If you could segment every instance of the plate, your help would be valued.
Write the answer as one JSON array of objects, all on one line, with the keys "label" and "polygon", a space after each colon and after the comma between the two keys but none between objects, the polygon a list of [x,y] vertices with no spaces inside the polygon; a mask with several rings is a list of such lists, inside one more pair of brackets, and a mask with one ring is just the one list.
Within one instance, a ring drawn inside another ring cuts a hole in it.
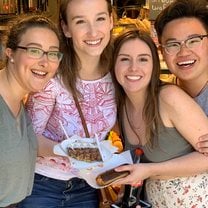
[{"label": "plate", "polygon": [[98,189],[106,187],[110,185],[101,186],[97,185],[96,180],[96,178],[99,174],[111,169],[117,167],[121,165],[128,164],[133,164],[133,162],[131,154],[129,150],[126,151],[119,154],[113,154],[113,156],[108,161],[104,162],[102,166],[98,166],[94,168],[88,169],[81,169],[79,172],[79,177],[84,179],[91,187]]},{"label": "plate", "polygon": [[54,153],[60,155],[64,156],[68,156],[70,159],[71,166],[75,168],[82,169],[89,168],[97,166],[102,165],[102,163],[107,161],[110,160],[110,159],[117,150],[117,148],[113,146],[112,146],[110,142],[106,140],[100,142],[100,147],[102,152],[103,158],[104,161],[93,162],[89,162],[81,161],[75,159],[67,155],[67,148],[70,147],[75,147],[79,146],[80,143],[84,143],[85,146],[92,146],[90,147],[96,146],[96,143],[94,139],[92,138],[82,138],[76,135],[75,135],[71,137],[54,146]]}]

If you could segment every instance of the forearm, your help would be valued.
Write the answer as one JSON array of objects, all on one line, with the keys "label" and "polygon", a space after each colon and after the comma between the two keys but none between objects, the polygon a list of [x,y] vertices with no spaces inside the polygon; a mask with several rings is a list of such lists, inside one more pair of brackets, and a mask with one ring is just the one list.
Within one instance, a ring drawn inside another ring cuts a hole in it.
[{"label": "forearm", "polygon": [[39,136],[41,135],[37,136],[38,140],[38,156],[58,156],[54,154],[53,151],[54,145],[58,144],[58,143],[47,138],[43,136]]},{"label": "forearm", "polygon": [[208,171],[208,158],[202,154],[197,152],[194,152],[184,156],[163,162],[157,163],[151,163],[150,166],[150,170],[151,174],[150,175],[154,177],[155,176],[165,176],[169,177],[186,176],[192,175]]}]

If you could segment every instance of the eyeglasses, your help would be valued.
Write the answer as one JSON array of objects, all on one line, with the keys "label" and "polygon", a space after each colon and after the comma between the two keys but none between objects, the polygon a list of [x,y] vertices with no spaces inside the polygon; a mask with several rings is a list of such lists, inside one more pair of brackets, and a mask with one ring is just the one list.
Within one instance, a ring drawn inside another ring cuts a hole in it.
[{"label": "eyeglasses", "polygon": [[45,55],[43,54],[46,54],[49,61],[53,62],[57,62],[61,61],[61,60],[63,56],[63,54],[61,52],[57,51],[47,51],[47,52],[39,48],[33,47],[28,47],[18,46],[16,47],[22,49],[26,50],[27,55],[32,58],[37,59],[39,59]]},{"label": "eyeglasses", "polygon": [[195,36],[179,42],[180,41],[175,41],[169,42],[163,45],[161,45],[164,49],[166,53],[170,55],[174,55],[178,53],[181,49],[181,47],[182,47],[184,43],[186,47],[190,49],[194,49],[201,46],[203,38],[208,37],[208,34],[204,35],[201,35]]}]

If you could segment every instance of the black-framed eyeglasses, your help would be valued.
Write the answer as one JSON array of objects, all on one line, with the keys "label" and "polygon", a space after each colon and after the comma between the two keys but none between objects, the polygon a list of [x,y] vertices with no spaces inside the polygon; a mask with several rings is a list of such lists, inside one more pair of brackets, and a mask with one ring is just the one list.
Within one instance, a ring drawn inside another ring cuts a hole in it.
[{"label": "black-framed eyeglasses", "polygon": [[16,47],[24,50],[26,50],[27,55],[32,58],[37,59],[38,59],[44,56],[44,54],[46,54],[49,61],[53,62],[57,62],[61,61],[61,60],[63,56],[63,54],[59,51],[45,51],[39,48],[33,47],[28,47],[18,46]]},{"label": "black-framed eyeglasses", "polygon": [[166,53],[170,55],[174,55],[178,53],[181,49],[181,47],[185,44],[186,47],[190,49],[194,49],[201,46],[203,38],[208,37],[208,34],[204,35],[200,35],[194,36],[182,41],[171,41],[163,45],[161,45],[164,49]]}]

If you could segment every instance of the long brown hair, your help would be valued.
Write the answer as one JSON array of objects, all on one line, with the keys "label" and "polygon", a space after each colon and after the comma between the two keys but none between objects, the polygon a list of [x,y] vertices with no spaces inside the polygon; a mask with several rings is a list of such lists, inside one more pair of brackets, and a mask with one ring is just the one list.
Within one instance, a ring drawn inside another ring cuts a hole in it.
[{"label": "long brown hair", "polygon": [[145,103],[143,111],[143,117],[145,124],[146,140],[151,147],[155,142],[153,144],[153,139],[157,135],[159,124],[161,122],[161,118],[159,112],[159,91],[161,83],[159,78],[160,74],[160,63],[156,45],[155,44],[149,34],[136,29],[134,30],[128,30],[124,32],[115,39],[114,43],[113,66],[112,71],[111,69],[112,78],[115,84],[116,94],[116,100],[118,108],[118,120],[120,124],[122,123],[123,111],[125,103],[127,96],[121,85],[117,82],[115,75],[115,65],[119,52],[123,44],[128,41],[134,39],[138,39],[146,43],[149,47],[151,51],[153,59],[153,68],[150,82],[147,89],[147,96],[145,100]]},{"label": "long brown hair", "polygon": [[[62,48],[61,48],[64,54],[64,56],[60,64],[60,70],[59,72],[63,81],[64,84],[70,92],[74,95],[79,93],[76,88],[76,83],[78,75],[78,72],[81,67],[81,64],[79,58],[74,49],[73,43],[71,38],[67,38],[64,34],[61,24],[62,24],[62,20],[67,26],[67,7],[70,1],[73,1],[71,0],[62,0],[60,6],[59,27],[62,34],[64,44],[62,44]],[[101,55],[100,60],[100,64],[104,71],[101,71],[102,74],[106,74],[108,72],[111,67],[112,61],[112,52],[111,39]],[[111,2],[110,0],[106,0],[107,5],[109,14],[109,16],[112,15],[112,7]]]}]

